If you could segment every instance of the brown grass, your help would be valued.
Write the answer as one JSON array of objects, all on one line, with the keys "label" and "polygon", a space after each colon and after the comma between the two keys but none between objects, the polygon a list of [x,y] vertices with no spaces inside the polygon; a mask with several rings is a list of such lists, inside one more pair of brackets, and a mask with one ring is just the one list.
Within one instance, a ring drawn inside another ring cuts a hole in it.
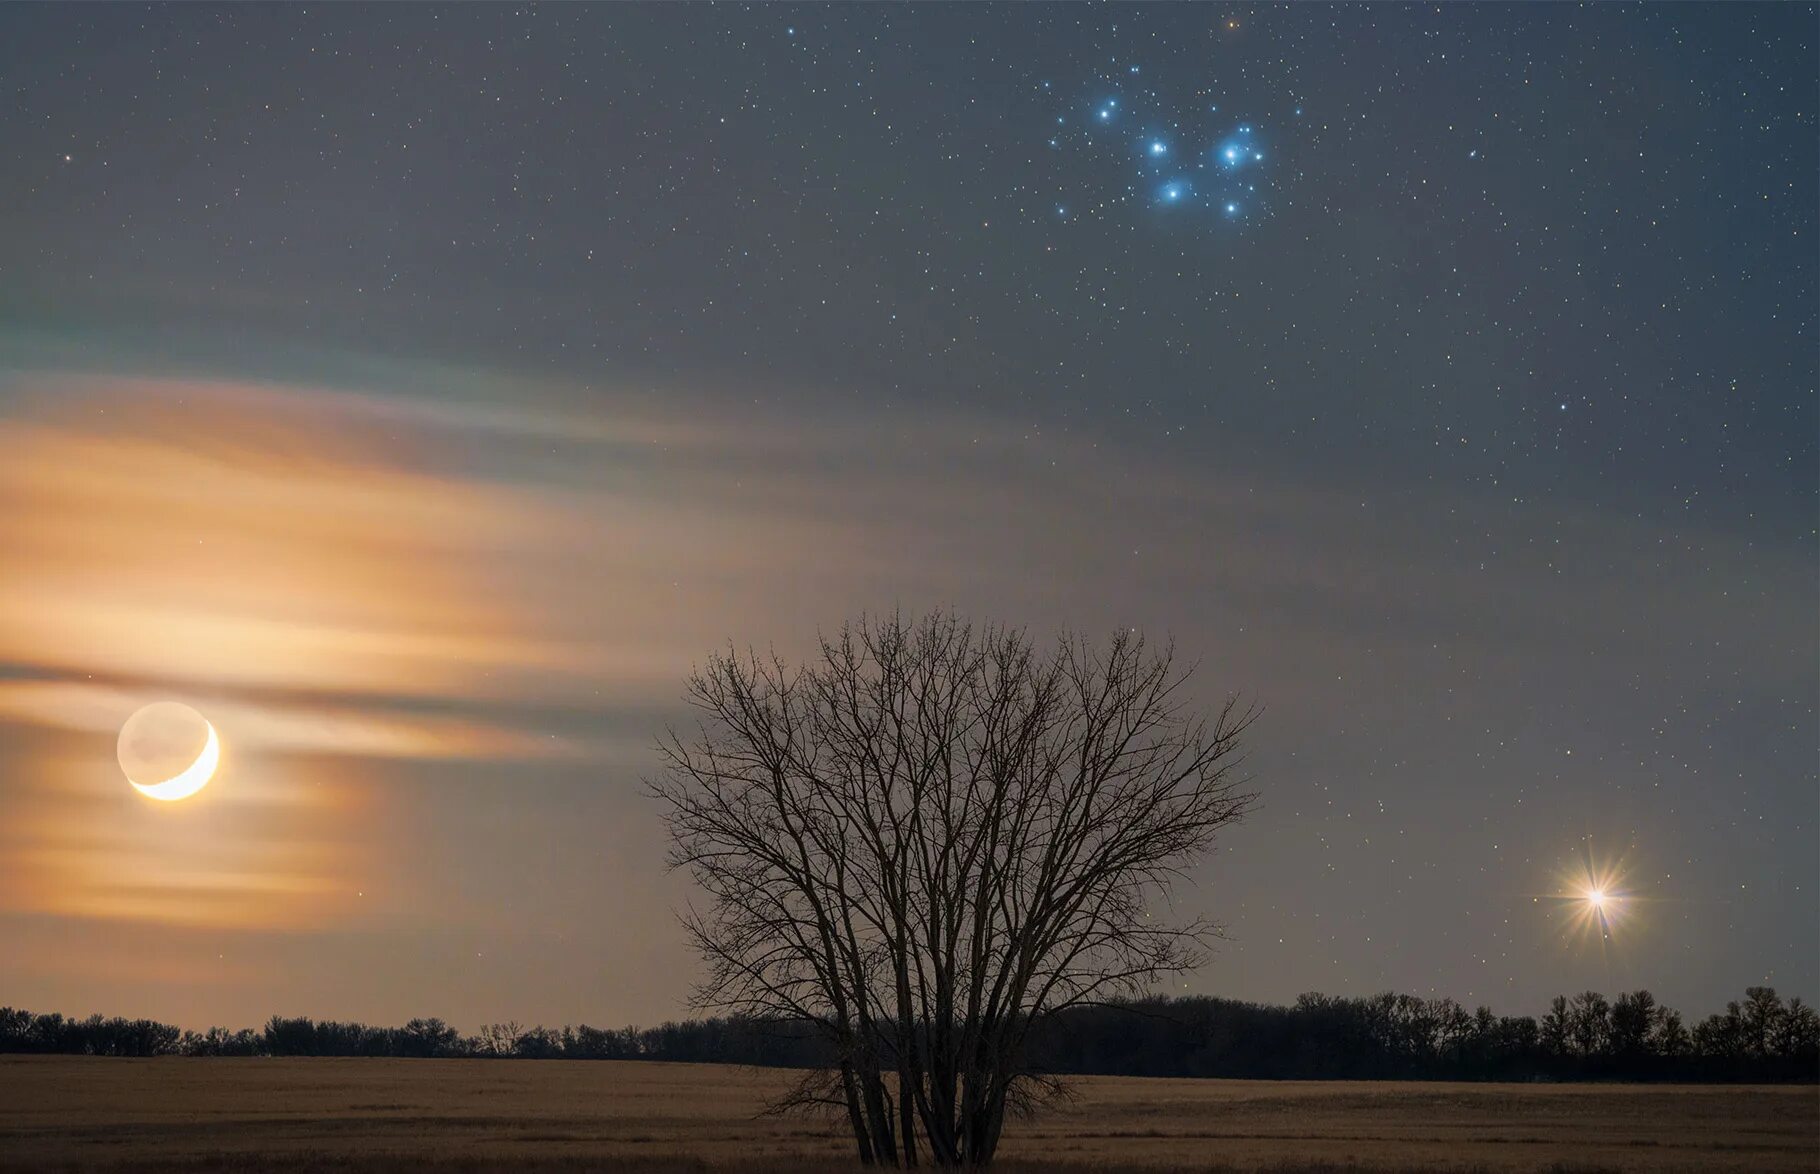
[{"label": "brown grass", "polygon": [[[327,1172],[414,1171],[601,1171],[616,1174],[676,1174],[740,1169],[775,1174],[852,1170],[850,1143],[836,1121],[756,1118],[764,1101],[792,1079],[788,1073],[717,1066],[598,1062],[0,1057],[0,1170],[158,1170]],[[1820,1091],[1807,1087],[1307,1083],[1081,1078],[1073,1098],[1008,1131],[1002,1168],[1011,1171],[1261,1171],[1287,1174],[1398,1171],[1809,1171],[1820,1169]]]}]

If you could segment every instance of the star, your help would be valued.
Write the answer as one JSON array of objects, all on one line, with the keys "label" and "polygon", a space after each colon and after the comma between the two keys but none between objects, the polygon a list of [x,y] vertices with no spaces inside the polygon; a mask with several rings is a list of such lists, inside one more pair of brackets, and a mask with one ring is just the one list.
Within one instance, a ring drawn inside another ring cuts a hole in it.
[{"label": "star", "polygon": [[1250,127],[1242,124],[1236,131],[1218,146],[1217,156],[1223,167],[1228,170],[1234,170],[1262,159],[1262,152],[1253,145],[1250,139]]}]

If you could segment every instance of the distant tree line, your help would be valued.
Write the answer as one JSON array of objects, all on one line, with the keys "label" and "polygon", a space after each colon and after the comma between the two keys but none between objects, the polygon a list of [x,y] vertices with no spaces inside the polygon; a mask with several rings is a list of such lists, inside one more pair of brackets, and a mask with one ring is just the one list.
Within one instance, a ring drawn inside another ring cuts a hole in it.
[{"label": "distant tree line", "polygon": [[[1470,1011],[1453,1000],[1388,994],[1356,999],[1307,994],[1288,1007],[1203,997],[1160,998],[1074,1008],[1029,1035],[1027,1060],[1032,1070],[1046,1073],[1280,1079],[1810,1081],[1820,1077],[1820,1015],[1798,998],[1784,1000],[1770,987],[1751,987],[1744,999],[1690,1027],[1644,990],[1607,999],[1594,991],[1556,999],[1542,1018],[1498,1016],[1485,1006]],[[72,1018],[0,1007],[0,1053],[52,1053],[106,1056],[357,1056],[647,1060],[815,1068],[834,1061],[828,1043],[804,1027],[730,1018],[669,1022],[654,1028],[528,1027],[508,1021],[467,1037],[440,1019],[414,1019],[400,1028],[276,1016],[261,1029],[186,1031],[148,1019]]]},{"label": "distant tree line", "polygon": [[1744,999],[1688,1029],[1678,1013],[1656,1002],[1648,990],[1619,995],[1611,1002],[1598,992],[1555,998],[1543,1018],[1500,1016],[1484,1005],[1472,1011],[1449,998],[1429,999],[1387,993],[1361,999],[1305,994],[1289,1008],[1206,998],[1163,999],[1074,1011],[1066,1024],[1032,1041],[1032,1066],[1057,1073],[1283,1079],[1784,1081],[1820,1079],[1820,1017],[1798,997],[1784,1002],[1771,987],[1751,987]]}]

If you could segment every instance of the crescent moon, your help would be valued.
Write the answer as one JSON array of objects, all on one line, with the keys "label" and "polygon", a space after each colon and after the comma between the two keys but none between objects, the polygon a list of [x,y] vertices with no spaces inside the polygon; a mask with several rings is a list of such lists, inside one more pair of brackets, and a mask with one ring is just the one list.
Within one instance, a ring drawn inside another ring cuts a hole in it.
[{"label": "crescent moon", "polygon": [[171,801],[185,798],[196,793],[210,781],[219,763],[220,749],[217,734],[212,724],[205,721],[208,731],[206,743],[192,764],[173,777],[154,784],[142,784],[129,778],[129,783],[141,794],[156,800]]}]

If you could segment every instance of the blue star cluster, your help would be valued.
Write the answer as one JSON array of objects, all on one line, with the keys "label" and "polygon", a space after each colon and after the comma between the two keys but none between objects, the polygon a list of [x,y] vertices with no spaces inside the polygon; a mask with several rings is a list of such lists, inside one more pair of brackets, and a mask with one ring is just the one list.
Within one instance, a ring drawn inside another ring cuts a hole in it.
[{"label": "blue star cluster", "polygon": [[[1089,97],[1070,103],[1053,114],[1046,145],[1053,151],[1086,155],[1102,166],[1092,171],[1095,190],[1059,196],[1053,214],[1066,220],[1119,203],[1170,210],[1214,224],[1235,225],[1270,213],[1273,188],[1273,159],[1258,123],[1232,116],[1203,89],[1179,101],[1157,87],[1137,85],[1143,75],[1140,65],[1100,74]],[[1044,81],[1041,89],[1054,93],[1054,82]]]}]

